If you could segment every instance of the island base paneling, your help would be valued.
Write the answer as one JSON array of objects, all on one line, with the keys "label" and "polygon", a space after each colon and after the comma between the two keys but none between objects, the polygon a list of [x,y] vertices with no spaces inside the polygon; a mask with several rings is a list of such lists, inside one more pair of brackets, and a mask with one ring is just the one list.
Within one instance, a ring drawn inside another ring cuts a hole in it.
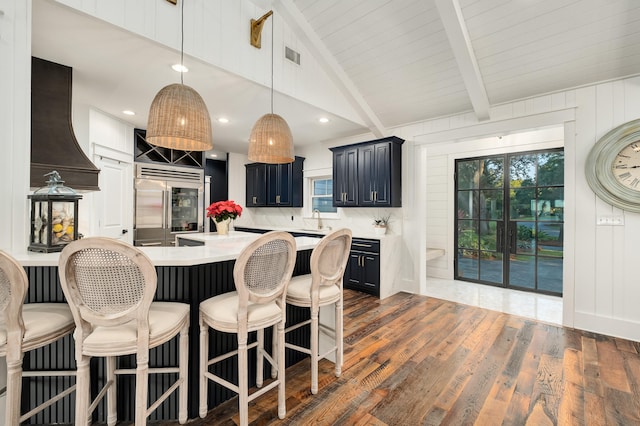
[{"label": "island base paneling", "polygon": [[[234,260],[190,266],[156,266],[158,283],[155,300],[183,302],[191,306],[189,335],[188,416],[195,419],[198,415],[199,385],[198,379],[199,351],[199,336],[198,311],[200,302],[216,295],[235,290],[233,275]],[[53,367],[63,370],[75,370],[74,342],[70,335],[58,342],[25,355],[24,369],[36,371]],[[45,266],[29,266],[25,267],[29,280],[29,290],[26,303],[55,302],[66,303],[60,286],[57,267]],[[39,378],[24,378],[22,400],[23,412],[41,402],[50,394],[56,394],[68,386],[64,378]],[[75,408],[75,399],[73,394],[31,418],[31,424],[73,424]],[[134,417],[135,376],[120,377],[118,388],[118,421],[132,421]],[[169,342],[150,351],[150,366],[176,366],[178,362],[178,340],[175,338]],[[217,353],[229,352],[237,347],[236,335],[210,330],[210,352]],[[172,420],[178,417],[177,395],[173,394],[150,416],[149,420]],[[166,375],[149,375],[149,400],[155,400],[167,389],[175,378]],[[209,381],[208,405],[213,408],[236,394]],[[96,358],[91,361],[92,395],[96,395],[103,384],[104,376],[104,359]],[[219,374],[237,384],[237,366],[235,357],[215,366]],[[309,273],[311,250],[301,250],[297,254],[294,276]],[[287,323],[294,324],[310,318],[309,310],[287,305]],[[287,341],[303,346],[308,346],[310,334],[309,327],[305,326],[287,335]],[[249,370],[250,386],[254,386],[256,374],[255,349],[249,351]],[[307,356],[288,349],[286,355],[287,367],[294,364]],[[135,355],[119,358],[119,368],[135,368]],[[105,422],[105,405],[102,401],[94,414],[94,421]],[[269,330],[265,336],[265,345],[269,350],[271,346],[271,335]],[[270,366],[265,362],[265,378],[270,377]],[[250,333],[250,339],[255,342],[255,333]]]}]

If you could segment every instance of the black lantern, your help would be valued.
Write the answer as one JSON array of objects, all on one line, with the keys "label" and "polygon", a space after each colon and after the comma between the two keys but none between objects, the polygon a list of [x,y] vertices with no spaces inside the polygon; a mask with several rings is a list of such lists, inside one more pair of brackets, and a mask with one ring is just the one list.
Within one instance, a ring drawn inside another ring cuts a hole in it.
[{"label": "black lantern", "polygon": [[65,245],[74,240],[78,239],[77,221],[78,211],[78,200],[82,198],[76,191],[63,185],[64,183],[57,171],[53,171],[44,176],[51,176],[47,182],[48,186],[40,188],[28,197],[31,201],[31,231],[29,251],[49,253],[61,251]]}]

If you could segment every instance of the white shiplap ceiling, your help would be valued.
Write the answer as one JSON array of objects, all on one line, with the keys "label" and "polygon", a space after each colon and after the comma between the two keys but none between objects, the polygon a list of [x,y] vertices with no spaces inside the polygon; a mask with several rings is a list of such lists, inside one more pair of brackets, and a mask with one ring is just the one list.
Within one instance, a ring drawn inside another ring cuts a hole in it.
[{"label": "white shiplap ceiling", "polygon": [[[432,118],[472,111],[481,119],[489,118],[491,106],[511,101],[633,75],[640,74],[640,0],[251,0],[262,9],[273,8],[317,59],[361,117],[366,127],[283,95],[277,101],[291,127],[298,146],[371,131],[377,135],[390,133],[389,128]],[[116,116],[124,103],[145,112],[130,120],[138,127],[145,127],[148,105],[153,96],[169,77],[156,72],[163,67],[161,46],[47,0],[33,0],[33,55],[74,67],[74,95]],[[268,100],[268,88],[212,67],[201,73],[197,68],[208,66],[195,62],[196,71],[187,78],[196,80],[199,73],[220,84],[212,85],[211,95],[202,93],[213,117],[232,114],[236,120],[229,126],[215,128],[216,147],[221,151],[246,152],[246,140],[254,122],[264,112],[255,107]],[[330,115],[332,125],[319,127],[311,117]]]},{"label": "white shiplap ceiling", "polygon": [[[475,109],[481,116],[482,98],[473,102],[474,91],[484,93],[488,106],[640,73],[640,1],[628,0],[335,0],[328,1],[293,0],[294,4],[351,80],[385,127],[391,127],[426,119]],[[467,38],[456,44],[455,33]]]}]

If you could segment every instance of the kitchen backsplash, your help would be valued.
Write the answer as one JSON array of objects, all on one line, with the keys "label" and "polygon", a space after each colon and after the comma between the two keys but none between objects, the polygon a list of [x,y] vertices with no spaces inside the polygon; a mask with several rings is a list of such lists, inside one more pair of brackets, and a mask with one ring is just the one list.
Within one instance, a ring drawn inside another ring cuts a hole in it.
[{"label": "kitchen backsplash", "polygon": [[[402,208],[349,208],[347,209],[338,209],[338,218],[322,218],[323,228],[329,227],[336,229],[343,227],[350,228],[354,234],[367,235],[373,234],[373,221],[375,217],[390,216],[387,234],[402,235]],[[242,216],[234,221],[234,226],[253,227],[263,227],[305,229],[315,229],[317,225],[317,218],[304,217],[304,208],[252,208],[244,210]]]}]

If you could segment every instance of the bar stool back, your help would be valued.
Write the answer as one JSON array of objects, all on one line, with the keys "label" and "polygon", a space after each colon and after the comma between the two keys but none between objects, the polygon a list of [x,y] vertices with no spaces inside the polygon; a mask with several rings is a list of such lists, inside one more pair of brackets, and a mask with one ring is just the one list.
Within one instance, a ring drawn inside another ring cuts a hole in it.
[{"label": "bar stool back", "polygon": [[[262,235],[244,248],[235,263],[233,274],[236,290],[207,299],[200,304],[200,415],[203,419],[207,413],[208,380],[213,381],[239,394],[240,425],[248,425],[248,403],[274,387],[278,386],[278,414],[281,419],[286,416],[285,392],[284,326],[286,321],[286,308],[285,299],[286,289],[292,275],[296,256],[296,246],[294,238],[289,233],[273,231]],[[267,386],[248,395],[248,364],[247,353],[248,349],[257,346],[257,386],[262,387],[263,359],[267,360],[273,368],[277,368],[277,378]],[[209,359],[209,328],[228,333],[237,333],[238,349]],[[238,354],[238,385],[234,384],[211,372],[208,367]],[[264,349],[264,328],[275,326],[271,356]],[[257,331],[257,342],[248,345],[248,332]]]},{"label": "bar stool back", "polygon": [[24,353],[50,344],[72,332],[75,326],[71,312],[66,303],[24,303],[28,287],[28,278],[22,266],[11,256],[0,250],[0,310],[2,314],[0,318],[0,356],[6,357],[7,375],[5,425],[18,425],[74,391],[76,386],[71,386],[22,416],[20,405],[23,377],[56,376],[75,376],[75,371],[23,371],[22,366]]},{"label": "bar stool back", "polygon": [[[74,241],[66,246],[60,254],[59,269],[62,288],[68,301],[76,323],[75,340],[77,369],[76,425],[86,425],[98,401],[107,393],[107,423],[114,426],[117,420],[115,382],[118,374],[136,374],[135,421],[136,426],[145,426],[148,417],[174,390],[178,389],[179,411],[179,422],[184,423],[187,419],[187,379],[189,308],[187,304],[172,302],[153,302],[157,281],[156,271],[151,261],[142,251],[122,241],[101,237],[91,237]],[[178,378],[157,401],[148,408],[149,349],[167,342],[179,333],[179,367],[154,368],[152,373],[178,373]],[[90,375],[89,364],[91,357],[106,357],[106,384],[90,405]],[[137,369],[116,369],[116,356],[136,354]]]},{"label": "bar stool back", "polygon": [[[318,390],[318,361],[335,352],[335,376],[340,377],[343,360],[343,277],[350,252],[352,236],[351,230],[346,228],[334,231],[326,235],[313,250],[311,257],[311,274],[293,277],[287,291],[286,303],[300,307],[309,307],[311,311],[310,319],[285,329],[285,333],[289,332],[307,324],[311,324],[310,348],[306,348],[288,342],[285,347],[311,355],[311,394],[316,394]],[[334,337],[334,345],[324,354],[319,354],[319,337],[321,329],[319,322],[319,314],[321,306],[335,305],[335,330],[327,330],[324,326],[321,330]]]}]

